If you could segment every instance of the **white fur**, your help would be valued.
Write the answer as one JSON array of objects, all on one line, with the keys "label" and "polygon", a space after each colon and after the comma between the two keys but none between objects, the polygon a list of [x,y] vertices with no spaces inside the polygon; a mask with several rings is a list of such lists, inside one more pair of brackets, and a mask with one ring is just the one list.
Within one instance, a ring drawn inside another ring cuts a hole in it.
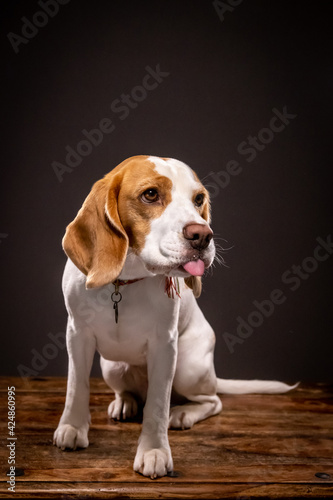
[{"label": "white fur", "polygon": [[[119,323],[115,323],[113,307],[110,297],[115,287],[112,283],[100,288],[86,290],[85,285],[86,278],[71,261],[67,262],[63,278],[63,291],[68,312],[67,343],[69,358],[68,386],[65,408],[54,436],[54,444],[63,449],[74,449],[88,446],[89,412],[89,377],[95,350],[101,354],[101,365],[104,379],[115,392],[115,400],[111,402],[108,411],[110,417],[118,419],[132,417],[137,413],[138,402],[145,403],[142,430],[134,463],[134,470],[152,478],[167,474],[173,467],[167,432],[169,426],[180,428],[188,428],[198,421],[220,412],[222,405],[216,389],[232,391],[233,386],[239,392],[239,381],[231,385],[216,378],[213,361],[215,338],[214,333],[198,306],[192,292],[185,284],[184,279],[188,274],[177,267],[190,256],[189,244],[182,235],[182,229],[190,222],[208,224],[200,216],[192,201],[192,195],[198,184],[189,168],[176,160],[165,161],[151,157],[156,169],[161,174],[169,177],[173,183],[172,200],[160,217],[153,221],[144,247],[140,255],[135,255],[130,249],[119,279],[146,278],[121,288],[122,299],[119,305]],[[170,298],[165,292],[165,275],[179,276],[181,297]],[[208,268],[216,254],[213,239],[201,256]],[[170,411],[170,400],[172,385],[175,392],[187,399],[187,403],[175,406]],[[289,390],[288,386],[276,386],[272,384],[269,389]],[[264,385],[260,383],[250,387],[258,392]],[[241,388],[246,391],[247,386],[244,382]]]}]

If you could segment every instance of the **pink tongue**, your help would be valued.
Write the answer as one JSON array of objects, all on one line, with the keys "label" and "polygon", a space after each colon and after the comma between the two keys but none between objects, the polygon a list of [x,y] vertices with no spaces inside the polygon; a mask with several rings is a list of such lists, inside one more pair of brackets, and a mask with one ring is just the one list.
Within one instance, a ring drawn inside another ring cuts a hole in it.
[{"label": "pink tongue", "polygon": [[196,260],[198,261],[190,261],[187,263],[183,265],[184,269],[189,273],[194,276],[202,276],[204,272],[205,268],[204,262],[200,259]]}]

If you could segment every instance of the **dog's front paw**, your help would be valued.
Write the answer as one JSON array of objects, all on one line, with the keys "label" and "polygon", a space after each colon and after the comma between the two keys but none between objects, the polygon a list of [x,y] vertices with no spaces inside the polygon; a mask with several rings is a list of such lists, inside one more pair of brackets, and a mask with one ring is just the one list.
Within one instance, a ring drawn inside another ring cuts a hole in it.
[{"label": "dog's front paw", "polygon": [[60,424],[56,430],[54,434],[53,440],[53,444],[62,449],[63,450],[69,449],[71,450],[75,450],[78,448],[84,448],[88,447],[89,443],[88,438],[88,434],[89,424],[77,428],[69,424]]},{"label": "dog's front paw", "polygon": [[140,449],[140,445],[136,454],[134,465],[134,471],[138,472],[143,475],[149,477],[153,479],[167,475],[171,471],[173,470],[173,463],[170,449],[162,448],[150,449],[146,450]]},{"label": "dog's front paw", "polygon": [[128,392],[126,392],[120,395],[117,395],[115,400],[111,402],[108,408],[108,416],[113,419],[116,420],[132,418],[137,414],[138,409],[138,405],[136,400],[133,395]]}]

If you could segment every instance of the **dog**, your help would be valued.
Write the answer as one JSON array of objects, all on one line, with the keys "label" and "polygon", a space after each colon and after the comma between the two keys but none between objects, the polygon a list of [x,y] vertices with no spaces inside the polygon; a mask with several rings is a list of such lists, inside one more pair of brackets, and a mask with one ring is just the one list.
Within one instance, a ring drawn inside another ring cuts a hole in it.
[{"label": "dog", "polygon": [[[54,436],[54,444],[63,450],[87,447],[90,420],[89,405],[89,378],[95,351],[100,352],[103,377],[115,393],[115,398],[109,405],[108,414],[111,419],[127,419],[135,416],[140,402],[144,404],[142,428],[134,462],[134,470],[150,478],[158,478],[173,471],[173,461],[168,439],[168,427],[188,429],[197,422],[219,413],[223,407],[218,393],[245,393],[254,392],[281,393],[294,388],[281,382],[223,380],[216,377],[213,361],[215,334],[195,301],[201,291],[201,277],[212,264],[216,253],[210,221],[210,205],[209,194],[193,170],[179,160],[149,156],[135,156],[124,161],[103,178],[95,183],[73,222],[68,225],[62,244],[68,258],[63,277],[63,293],[68,314],[67,347],[69,358],[68,381],[65,407]],[[184,400],[180,404],[170,407],[171,392]]]}]

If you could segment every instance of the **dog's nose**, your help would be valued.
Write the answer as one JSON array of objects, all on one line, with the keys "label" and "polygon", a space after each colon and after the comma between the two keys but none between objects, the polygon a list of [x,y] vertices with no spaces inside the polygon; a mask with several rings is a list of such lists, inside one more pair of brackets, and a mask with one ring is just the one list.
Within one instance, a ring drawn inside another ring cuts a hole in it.
[{"label": "dog's nose", "polygon": [[199,250],[204,250],[209,244],[213,236],[213,232],[208,225],[193,223],[189,223],[183,228],[183,232],[184,236],[190,243],[193,248]]}]

